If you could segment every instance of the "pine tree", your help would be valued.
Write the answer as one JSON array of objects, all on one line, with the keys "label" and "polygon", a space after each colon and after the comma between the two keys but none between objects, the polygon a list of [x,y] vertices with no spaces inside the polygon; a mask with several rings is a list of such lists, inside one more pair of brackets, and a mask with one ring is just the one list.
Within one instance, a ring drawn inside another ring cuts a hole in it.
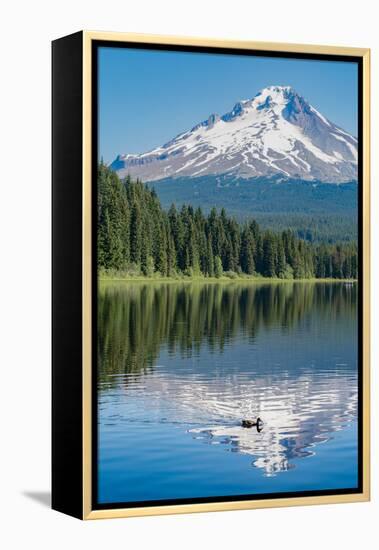
[{"label": "pine tree", "polygon": [[216,278],[220,278],[221,277],[223,273],[222,262],[220,256],[216,256],[214,260],[214,273]]},{"label": "pine tree", "polygon": [[184,239],[184,230],[182,220],[178,213],[176,208],[174,204],[172,204],[169,210],[168,214],[170,233],[172,236],[174,244],[176,258],[175,263],[175,267],[180,271],[184,271],[185,267]]},{"label": "pine tree", "polygon": [[204,273],[210,277],[213,277],[215,273],[214,258],[212,249],[212,245],[210,236],[208,236],[207,241],[206,263]]},{"label": "pine tree", "polygon": [[276,277],[276,250],[274,237],[272,233],[267,232],[264,237],[263,242],[263,274],[267,277]]},{"label": "pine tree", "polygon": [[242,232],[241,241],[240,264],[242,271],[250,275],[254,273],[255,269],[254,255],[255,251],[255,245],[254,240],[253,233],[250,226],[245,226]]},{"label": "pine tree", "polygon": [[110,171],[101,163],[98,172],[98,262],[100,267],[107,269],[121,270],[128,258],[129,250],[128,242],[129,238],[128,234],[129,212],[124,189],[116,174]]},{"label": "pine tree", "polygon": [[156,266],[157,270],[162,276],[166,276],[168,274],[167,251],[167,237],[163,220],[161,220],[158,230],[157,241],[157,248],[156,246],[157,251]]},{"label": "pine tree", "polygon": [[276,267],[278,277],[283,278],[287,277],[286,276],[287,267],[285,253],[284,249],[284,245],[282,240],[279,236],[277,246],[277,269]]},{"label": "pine tree", "polygon": [[173,236],[168,231],[167,242],[167,272],[168,276],[173,276],[176,272],[176,257],[175,244]]},{"label": "pine tree", "polygon": [[130,236],[130,255],[131,261],[140,266],[141,261],[142,245],[142,227],[141,212],[138,203],[133,203],[131,211]]}]

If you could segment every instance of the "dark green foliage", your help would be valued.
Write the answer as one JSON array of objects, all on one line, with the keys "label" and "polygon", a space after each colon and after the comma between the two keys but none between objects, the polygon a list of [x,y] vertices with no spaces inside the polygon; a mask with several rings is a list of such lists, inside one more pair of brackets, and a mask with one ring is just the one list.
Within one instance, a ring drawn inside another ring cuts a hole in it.
[{"label": "dark green foliage", "polygon": [[254,256],[256,256],[256,248],[253,230],[250,223],[242,229],[241,238],[240,264],[242,271],[250,275],[254,273],[255,269],[255,265]]},{"label": "dark green foliage", "polygon": [[275,235],[271,233],[267,232],[263,238],[263,275],[270,277],[276,277],[277,273],[276,272],[277,256]]},{"label": "dark green foliage", "polygon": [[291,229],[282,232],[262,231],[255,219],[240,224],[223,209],[219,212],[213,207],[207,217],[199,206],[196,210],[190,205],[183,205],[179,212],[173,204],[168,211],[164,211],[155,192],[139,181],[132,181],[129,177],[121,182],[116,174],[100,163],[98,174],[98,266],[103,271],[121,271],[145,275],[150,277],[157,273],[164,277],[182,274],[190,276],[199,275],[220,277],[224,273],[231,278],[242,274],[284,278],[357,278],[358,267],[356,243],[317,244],[298,238]]},{"label": "dark green foliage", "polygon": [[223,273],[222,264],[222,262],[220,256],[216,256],[215,258],[215,262],[214,273],[217,278],[221,277]]},{"label": "dark green foliage", "polygon": [[126,195],[125,188],[114,173],[101,164],[98,173],[98,266],[113,269],[122,269],[129,263],[130,257],[130,210]]},{"label": "dark green foliage", "polygon": [[353,241],[357,239],[357,205],[358,187],[356,183],[334,184],[284,179],[279,177],[267,178],[244,179],[231,176],[209,176],[187,177],[159,180],[154,184],[162,205],[166,210],[173,201],[177,204],[190,203],[195,207],[201,205],[204,214],[209,213],[215,205],[225,206],[229,216],[233,216],[240,223],[252,218],[256,219],[263,230],[280,231],[291,229],[297,237],[315,243],[325,242],[330,243]]}]

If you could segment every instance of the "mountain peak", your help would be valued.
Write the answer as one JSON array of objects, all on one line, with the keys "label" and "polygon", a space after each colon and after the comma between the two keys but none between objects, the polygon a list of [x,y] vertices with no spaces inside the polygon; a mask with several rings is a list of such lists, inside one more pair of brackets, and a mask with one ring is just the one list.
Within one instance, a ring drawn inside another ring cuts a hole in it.
[{"label": "mountain peak", "polygon": [[279,85],[272,85],[264,88],[259,92],[257,93],[255,97],[262,95],[273,95],[277,96],[278,95],[288,97],[297,93],[292,86],[286,85],[287,86]]},{"label": "mountain peak", "polygon": [[290,86],[268,86],[260,91],[252,100],[252,103],[258,107],[256,108],[271,107],[274,105],[280,106],[284,106],[291,102],[298,101],[304,104],[308,103],[297,93],[295,89]]},{"label": "mountain peak", "polygon": [[242,115],[252,109],[253,110],[275,109],[275,112],[280,113],[280,109],[284,109],[287,105],[296,103],[298,109],[306,109],[309,107],[308,102],[297,93],[295,89],[290,86],[285,86],[273,85],[264,88],[259,92],[250,100],[241,100],[235,104],[232,110],[221,117],[224,122],[229,122]]},{"label": "mountain peak", "polygon": [[251,99],[238,101],[231,111],[221,116],[214,114],[169,141],[162,146],[143,154],[118,156],[110,166],[121,176],[128,174],[150,181],[171,177],[229,174],[245,178],[268,177],[278,174],[282,177],[340,183],[357,179],[357,140],[327,119],[291,86],[272,85],[264,88]]}]

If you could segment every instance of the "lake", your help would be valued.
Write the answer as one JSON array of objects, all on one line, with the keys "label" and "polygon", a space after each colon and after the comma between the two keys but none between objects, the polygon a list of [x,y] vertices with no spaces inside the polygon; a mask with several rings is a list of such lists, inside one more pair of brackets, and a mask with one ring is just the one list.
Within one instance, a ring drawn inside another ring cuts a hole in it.
[{"label": "lake", "polygon": [[[221,283],[100,282],[98,302],[98,503],[107,503],[148,501],[356,488],[358,483],[357,406],[358,399],[357,284],[337,282]],[[258,417],[263,420],[263,430],[243,428],[240,420]]]}]

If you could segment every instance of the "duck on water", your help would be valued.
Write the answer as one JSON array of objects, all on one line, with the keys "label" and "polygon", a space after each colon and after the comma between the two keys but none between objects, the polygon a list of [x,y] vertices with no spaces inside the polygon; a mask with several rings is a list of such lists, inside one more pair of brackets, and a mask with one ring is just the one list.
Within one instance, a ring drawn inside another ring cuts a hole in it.
[{"label": "duck on water", "polygon": [[263,422],[261,418],[259,417],[258,416],[256,420],[248,419],[243,419],[241,423],[241,426],[245,428],[249,428],[256,427],[257,431],[260,432],[262,431],[263,427]]}]

